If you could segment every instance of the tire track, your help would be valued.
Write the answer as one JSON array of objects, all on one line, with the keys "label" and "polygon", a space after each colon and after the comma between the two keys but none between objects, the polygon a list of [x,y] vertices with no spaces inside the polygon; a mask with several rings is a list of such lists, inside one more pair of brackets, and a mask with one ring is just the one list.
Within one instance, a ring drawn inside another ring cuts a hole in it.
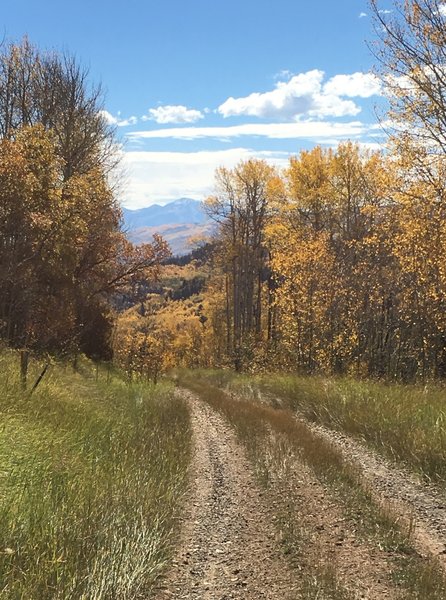
[{"label": "tire track", "polygon": [[446,493],[434,484],[424,481],[415,474],[407,471],[378,453],[360,441],[344,433],[330,429],[322,425],[310,422],[302,417],[299,417],[311,430],[331,443],[342,452],[344,456],[350,463],[359,468],[366,484],[376,499],[391,509],[394,514],[400,514],[408,522],[412,522],[414,543],[422,555],[435,555],[446,570]]},{"label": "tire track", "polygon": [[276,533],[271,523],[260,491],[255,483],[243,451],[237,442],[233,433],[220,416],[188,392],[181,390],[189,398],[195,448],[192,469],[191,488],[187,511],[184,517],[179,551],[171,569],[156,596],[158,600],[173,598],[180,600],[190,599],[217,600],[241,599],[254,600],[292,599],[297,597],[297,589],[293,582],[293,575],[277,547]]}]

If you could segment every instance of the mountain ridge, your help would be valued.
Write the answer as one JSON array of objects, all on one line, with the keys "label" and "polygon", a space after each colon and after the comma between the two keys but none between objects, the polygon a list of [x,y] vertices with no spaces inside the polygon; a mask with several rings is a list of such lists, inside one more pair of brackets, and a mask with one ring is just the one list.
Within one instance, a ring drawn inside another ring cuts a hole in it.
[{"label": "mountain ridge", "polygon": [[201,201],[186,197],[182,197],[163,204],[155,204],[139,209],[122,208],[123,218],[123,228],[129,240],[136,244],[149,243],[155,233],[159,233],[170,245],[174,256],[189,253],[195,245],[190,243],[190,238],[210,237],[215,226],[205,212]]},{"label": "mountain ridge", "polygon": [[201,201],[185,197],[170,201],[163,205],[159,204],[155,204],[139,209],[122,208],[125,227],[130,231],[142,227],[152,227],[158,225],[164,225],[180,223],[185,224],[203,224],[209,220],[203,208],[203,204]]}]

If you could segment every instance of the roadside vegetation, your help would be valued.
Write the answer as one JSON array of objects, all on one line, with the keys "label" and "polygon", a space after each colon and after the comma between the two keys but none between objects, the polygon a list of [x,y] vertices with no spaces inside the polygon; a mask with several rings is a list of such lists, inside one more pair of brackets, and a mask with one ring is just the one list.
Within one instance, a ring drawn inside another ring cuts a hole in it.
[{"label": "roadside vegetation", "polygon": [[[173,525],[186,483],[185,476],[189,458],[189,425],[187,407],[174,393],[171,384],[126,383],[118,375],[95,369],[90,362],[82,360],[75,374],[70,366],[53,365],[32,396],[23,390],[17,366],[19,359],[17,353],[4,350],[0,355],[0,413],[0,596],[1,600],[82,599],[89,600],[141,598],[147,596],[156,578],[165,565],[171,549]],[[36,379],[42,366],[33,361],[29,375]]]},{"label": "roadside vegetation", "polygon": [[343,378],[266,374],[250,376],[226,370],[204,371],[200,372],[209,382],[245,398],[289,409],[311,421],[358,437],[389,458],[399,462],[427,479],[446,485],[446,390],[439,384],[419,385],[409,385]]},{"label": "roadside vegetation", "polygon": [[228,383],[228,373],[212,371],[209,379],[204,372],[182,372],[180,380],[229,420],[247,449],[260,482],[268,489],[276,512],[276,522],[281,530],[285,554],[302,570],[303,584],[308,598],[319,598],[322,592],[330,598],[349,598],[349,592],[336,572],[336,565],[331,563],[328,556],[321,560],[320,549],[316,549],[313,559],[309,550],[314,524],[306,524],[300,513],[301,498],[293,497],[293,489],[291,485],[293,456],[304,461],[341,507],[346,520],[350,522],[362,540],[385,553],[388,558],[388,574],[405,598],[434,599],[446,597],[446,584],[440,567],[436,561],[420,557],[412,546],[410,521],[405,522],[393,515],[388,507],[379,503],[364,483],[359,472],[343,457],[340,450],[313,432],[288,409],[275,407],[244,396],[240,392],[247,389],[248,378],[237,378],[245,384],[236,393],[233,388],[229,393],[215,386],[216,381]]}]

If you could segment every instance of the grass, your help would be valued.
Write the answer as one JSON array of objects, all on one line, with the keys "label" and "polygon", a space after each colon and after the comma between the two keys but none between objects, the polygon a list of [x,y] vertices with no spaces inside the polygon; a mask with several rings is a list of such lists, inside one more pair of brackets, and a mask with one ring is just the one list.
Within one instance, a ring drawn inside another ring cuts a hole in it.
[{"label": "grass", "polygon": [[[399,588],[403,589],[407,599],[432,600],[446,597],[446,584],[438,564],[434,561],[423,559],[415,553],[410,541],[411,523],[401,523],[384,507],[376,502],[370,491],[364,486],[360,475],[333,445],[326,440],[316,435],[303,423],[293,418],[293,412],[288,409],[277,409],[267,404],[247,399],[247,385],[250,389],[249,395],[257,397],[257,392],[251,381],[243,377],[237,380],[239,387],[245,390],[245,397],[235,396],[210,385],[209,380],[225,387],[234,380],[225,372],[195,372],[180,375],[182,383],[191,388],[229,420],[246,447],[260,482],[269,488],[272,481],[279,479],[285,486],[289,477],[287,466],[294,454],[306,462],[319,479],[330,488],[331,492],[341,505],[346,516],[355,526],[360,535],[380,549],[392,554],[393,560],[390,570],[395,571],[395,580]],[[336,573],[324,563],[310,565],[302,580],[309,598],[327,597],[338,600],[349,597],[348,592],[336,577]],[[301,560],[303,550],[311,540],[311,531],[306,532],[304,524],[295,522],[296,512],[292,507],[285,507],[285,511],[277,505],[278,519],[282,530],[285,552],[292,559]]]},{"label": "grass", "polygon": [[[186,406],[175,396],[171,385],[127,384],[115,375],[108,382],[105,372],[95,381],[93,368],[86,361],[82,365],[82,373],[75,373],[68,367],[54,365],[32,396],[22,393],[18,376],[18,358],[13,352],[0,353],[0,599],[5,600],[71,600],[109,600],[146,598],[169,557],[178,505],[185,489],[190,442],[189,418]],[[30,382],[37,376],[40,367],[35,363]]]},{"label": "grass", "polygon": [[446,485],[446,389],[439,385],[418,386],[356,380],[345,378],[304,377],[274,374],[253,376],[239,375],[229,371],[203,371],[202,376],[215,385],[226,388],[237,394],[250,399],[263,401],[274,406],[282,406],[298,412],[311,421],[351,434],[364,440],[379,452],[417,472],[425,478]]},{"label": "grass", "polygon": [[273,377],[270,383],[265,379],[262,386],[280,394],[291,409],[301,411],[307,418],[332,428],[341,430],[364,439],[380,452],[416,471],[426,478],[446,483],[446,390],[434,385],[423,387],[344,379],[317,379],[289,377]]}]

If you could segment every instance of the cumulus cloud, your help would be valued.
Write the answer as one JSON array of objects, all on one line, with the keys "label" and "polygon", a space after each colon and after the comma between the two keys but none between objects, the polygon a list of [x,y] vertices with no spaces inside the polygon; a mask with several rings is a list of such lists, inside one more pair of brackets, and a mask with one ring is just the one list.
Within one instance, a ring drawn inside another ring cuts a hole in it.
[{"label": "cumulus cloud", "polygon": [[367,13],[363,12],[361,12],[358,17],[359,18],[364,18],[368,16]]},{"label": "cumulus cloud", "polygon": [[180,152],[165,152],[131,151],[123,153],[123,163],[127,176],[128,183],[123,190],[123,203],[126,207],[134,209],[185,196],[202,200],[213,192],[215,169],[220,166],[232,168],[241,160],[247,160],[251,158],[259,158],[264,159],[280,167],[286,166],[289,154],[285,152],[256,151],[251,149],[241,147],[220,151]]},{"label": "cumulus cloud", "polygon": [[336,122],[307,120],[291,123],[254,123],[231,126],[191,127],[159,129],[155,130],[131,132],[127,134],[127,138],[132,141],[138,141],[146,139],[175,139],[192,140],[204,138],[225,139],[237,138],[243,136],[256,136],[274,139],[306,139],[318,142],[324,138],[356,138],[366,134],[370,127],[360,121],[342,122]]},{"label": "cumulus cloud", "polygon": [[377,79],[370,73],[355,73],[351,75],[337,75],[324,84],[325,72],[316,69],[292,76],[285,81],[278,81],[273,90],[265,92],[255,92],[245,97],[235,98],[231,97],[218,107],[218,111],[223,117],[238,116],[242,115],[263,118],[296,121],[304,117],[318,118],[354,116],[361,112],[361,108],[354,102],[345,98],[361,97],[365,98],[379,93],[379,85]]},{"label": "cumulus cloud", "polygon": [[172,124],[193,123],[204,117],[203,113],[198,110],[188,108],[182,105],[166,105],[155,108],[149,108],[149,115],[144,115],[143,120],[152,120],[159,124]]},{"label": "cumulus cloud", "polygon": [[334,116],[332,117],[353,116],[359,113],[361,109],[353,102],[323,92],[323,86],[324,72],[320,70],[313,70],[292,76],[288,81],[279,81],[273,90],[265,93],[255,92],[246,97],[236,98],[231,97],[218,107],[218,112],[224,117],[243,115],[277,119],[294,120],[304,115],[315,117]]},{"label": "cumulus cloud", "polygon": [[332,77],[324,86],[323,90],[325,94],[335,96],[341,96],[367,98],[381,94],[381,82],[373,73],[367,73],[358,72],[346,75],[342,74]]},{"label": "cumulus cloud", "polygon": [[117,116],[114,116],[106,110],[103,110],[99,112],[108,124],[113,125],[120,127],[130,126],[131,125],[135,125],[138,121],[137,117],[133,116],[123,119],[122,119],[119,111]]},{"label": "cumulus cloud", "polygon": [[293,75],[293,73],[287,69],[283,69],[274,75],[274,79],[277,81],[284,80],[290,80]]},{"label": "cumulus cloud", "polygon": [[442,16],[446,17],[446,3],[444,3],[439,5],[439,12]]}]

